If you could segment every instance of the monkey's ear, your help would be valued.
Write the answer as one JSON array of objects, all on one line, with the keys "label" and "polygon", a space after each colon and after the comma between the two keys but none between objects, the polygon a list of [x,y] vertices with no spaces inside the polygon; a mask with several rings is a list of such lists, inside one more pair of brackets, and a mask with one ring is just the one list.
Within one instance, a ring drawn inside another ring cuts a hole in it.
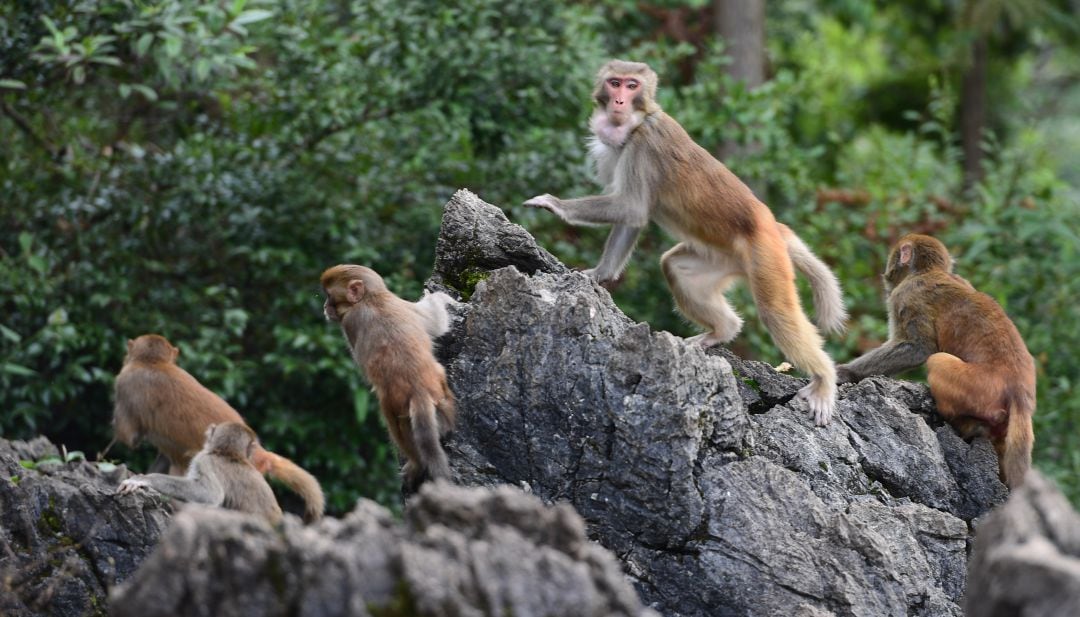
[{"label": "monkey's ear", "polygon": [[909,242],[900,247],[899,256],[899,265],[908,265],[912,262],[913,254],[913,246]]},{"label": "monkey's ear", "polygon": [[127,339],[127,350],[130,352],[134,344],[134,339]]},{"label": "monkey's ear", "polygon": [[347,282],[346,297],[349,303],[354,304],[358,303],[365,293],[364,282],[358,279],[354,279]]}]

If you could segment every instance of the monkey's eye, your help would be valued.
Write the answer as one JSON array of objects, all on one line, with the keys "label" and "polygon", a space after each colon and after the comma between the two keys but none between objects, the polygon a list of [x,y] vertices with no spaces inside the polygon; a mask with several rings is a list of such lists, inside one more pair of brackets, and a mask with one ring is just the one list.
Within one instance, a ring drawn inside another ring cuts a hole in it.
[{"label": "monkey's eye", "polygon": [[608,82],[610,86],[616,88],[620,87],[621,83],[622,82],[618,79],[610,79]]},{"label": "monkey's eye", "polygon": [[627,88],[631,90],[636,90],[639,84],[635,81],[629,81],[627,84]]}]

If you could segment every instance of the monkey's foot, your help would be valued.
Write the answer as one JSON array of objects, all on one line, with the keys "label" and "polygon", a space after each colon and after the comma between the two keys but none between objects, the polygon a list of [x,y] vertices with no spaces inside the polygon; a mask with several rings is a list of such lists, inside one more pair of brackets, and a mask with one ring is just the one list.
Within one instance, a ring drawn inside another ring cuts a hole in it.
[{"label": "monkey's foot", "polygon": [[835,406],[836,396],[836,388],[834,384],[819,379],[814,377],[808,385],[799,390],[798,395],[801,399],[806,400],[811,411],[814,415],[816,425],[825,426],[830,423]]},{"label": "monkey's foot", "polygon": [[124,480],[116,490],[116,494],[130,494],[140,490],[144,490],[150,488],[150,483],[146,480],[135,477]]},{"label": "monkey's foot", "polygon": [[689,342],[707,348],[728,343],[736,337],[739,332],[729,335],[725,335],[712,331],[693,336],[686,339]]}]

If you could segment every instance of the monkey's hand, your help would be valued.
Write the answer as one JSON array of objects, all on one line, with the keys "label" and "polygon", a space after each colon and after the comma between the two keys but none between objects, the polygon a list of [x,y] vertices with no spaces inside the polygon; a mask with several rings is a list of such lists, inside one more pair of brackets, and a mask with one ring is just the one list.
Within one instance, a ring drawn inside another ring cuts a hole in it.
[{"label": "monkey's hand", "polygon": [[565,218],[564,214],[559,205],[559,199],[549,194],[544,194],[532,198],[524,202],[525,207],[539,208],[547,210],[555,214],[561,218]]},{"label": "monkey's hand", "polygon": [[151,486],[150,482],[145,479],[138,476],[134,476],[123,481],[116,490],[116,494],[121,495],[134,493],[143,490],[149,490]]}]

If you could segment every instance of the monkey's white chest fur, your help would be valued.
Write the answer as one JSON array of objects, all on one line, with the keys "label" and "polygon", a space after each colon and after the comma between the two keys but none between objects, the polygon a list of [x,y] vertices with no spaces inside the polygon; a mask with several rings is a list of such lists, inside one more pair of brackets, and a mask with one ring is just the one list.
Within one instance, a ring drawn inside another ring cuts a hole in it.
[{"label": "monkey's white chest fur", "polygon": [[593,135],[588,139],[589,154],[595,166],[596,178],[609,190],[618,190],[619,180],[619,162],[631,134],[644,120],[644,115],[640,112],[634,112],[627,122],[620,124],[613,124],[603,111],[599,110],[590,118],[590,129]]},{"label": "monkey's white chest fur", "polygon": [[615,172],[621,148],[610,146],[594,135],[589,138],[588,142],[589,156],[593,163],[595,176],[600,183],[605,186],[607,190],[613,190]]}]

